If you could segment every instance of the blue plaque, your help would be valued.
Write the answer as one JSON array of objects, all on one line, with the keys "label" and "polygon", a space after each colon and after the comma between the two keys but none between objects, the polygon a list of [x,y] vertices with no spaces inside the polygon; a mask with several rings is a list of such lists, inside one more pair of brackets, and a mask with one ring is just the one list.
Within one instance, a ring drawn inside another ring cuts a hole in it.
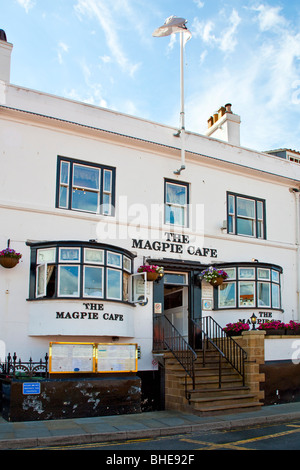
[{"label": "blue plaque", "polygon": [[35,382],[31,383],[27,382],[29,383],[23,383],[23,395],[27,395],[40,394],[41,390],[41,385],[39,382]]}]

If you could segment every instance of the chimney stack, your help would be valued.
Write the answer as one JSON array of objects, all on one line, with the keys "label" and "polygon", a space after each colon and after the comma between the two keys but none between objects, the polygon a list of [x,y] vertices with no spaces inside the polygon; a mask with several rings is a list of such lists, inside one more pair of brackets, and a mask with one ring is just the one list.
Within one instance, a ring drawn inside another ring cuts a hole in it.
[{"label": "chimney stack", "polygon": [[206,132],[207,136],[211,137],[225,141],[234,145],[240,146],[240,117],[232,112],[232,105],[229,103],[223,106],[208,119],[208,129]]},{"label": "chimney stack", "polygon": [[10,81],[10,73],[11,59],[11,55],[13,47],[13,45],[7,42],[7,40],[6,35],[4,30],[0,29],[0,81],[7,83],[11,82]]}]

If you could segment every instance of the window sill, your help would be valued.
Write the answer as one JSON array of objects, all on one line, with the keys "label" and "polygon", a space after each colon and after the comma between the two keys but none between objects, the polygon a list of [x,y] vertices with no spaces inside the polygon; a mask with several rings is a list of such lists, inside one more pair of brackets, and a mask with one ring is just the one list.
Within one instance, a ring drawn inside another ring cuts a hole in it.
[{"label": "window sill", "polygon": [[26,301],[31,302],[41,302],[50,301],[48,302],[57,301],[76,301],[84,303],[97,303],[97,304],[109,302],[110,303],[114,303],[123,304],[129,306],[136,307],[136,304],[132,302],[120,300],[107,299],[93,298],[88,298],[82,297],[84,298],[72,297],[54,297],[50,298],[44,297],[40,297],[42,298],[27,298]]}]

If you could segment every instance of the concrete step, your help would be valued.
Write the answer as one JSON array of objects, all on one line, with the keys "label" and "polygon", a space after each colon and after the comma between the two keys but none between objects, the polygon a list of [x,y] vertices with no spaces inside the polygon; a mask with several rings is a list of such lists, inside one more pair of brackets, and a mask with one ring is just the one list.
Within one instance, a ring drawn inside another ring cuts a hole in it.
[{"label": "concrete step", "polygon": [[249,393],[249,387],[245,386],[240,386],[236,385],[238,386],[227,386],[220,388],[207,388],[207,387],[192,389],[188,389],[187,391],[190,395],[191,398],[205,398],[209,396],[210,397],[218,397],[223,395],[227,395],[231,393],[242,395],[250,394]]},{"label": "concrete step", "polygon": [[[215,378],[213,377],[219,378],[219,374],[212,370],[204,370],[200,371],[195,371],[195,376],[196,380],[199,379],[206,379]],[[241,376],[234,370],[233,369],[230,369],[226,370],[222,370],[221,378],[237,378],[241,380]],[[180,370],[166,370],[166,375],[172,375],[176,377],[184,377],[186,376],[186,372],[182,369]]]},{"label": "concrete step", "polygon": [[240,404],[244,402],[249,402],[254,401],[256,395],[247,393],[243,395],[239,394],[232,394],[212,396],[210,395],[205,397],[199,398],[191,398],[190,403],[196,408],[205,406],[214,407],[218,407],[224,405],[225,402],[226,405],[235,405],[238,403]]},{"label": "concrete step", "polygon": [[217,406],[202,406],[200,404],[197,408],[193,407],[194,413],[200,416],[204,416],[206,415],[211,416],[218,415],[222,415],[234,413],[251,411],[251,412],[261,409],[262,403],[255,401],[251,401],[253,402],[249,402],[230,404],[224,404]]}]

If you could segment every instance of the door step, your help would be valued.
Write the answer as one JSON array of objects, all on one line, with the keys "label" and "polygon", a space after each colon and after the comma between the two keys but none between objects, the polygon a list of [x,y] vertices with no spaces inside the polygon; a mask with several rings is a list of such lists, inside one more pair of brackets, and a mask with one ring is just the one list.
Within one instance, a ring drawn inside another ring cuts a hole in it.
[{"label": "door step", "polygon": [[198,415],[207,415],[211,416],[223,414],[230,414],[240,412],[251,411],[255,411],[261,409],[262,403],[255,401],[239,403],[232,404],[228,404],[209,406],[201,406],[200,404],[197,406],[193,406],[193,412]]}]

